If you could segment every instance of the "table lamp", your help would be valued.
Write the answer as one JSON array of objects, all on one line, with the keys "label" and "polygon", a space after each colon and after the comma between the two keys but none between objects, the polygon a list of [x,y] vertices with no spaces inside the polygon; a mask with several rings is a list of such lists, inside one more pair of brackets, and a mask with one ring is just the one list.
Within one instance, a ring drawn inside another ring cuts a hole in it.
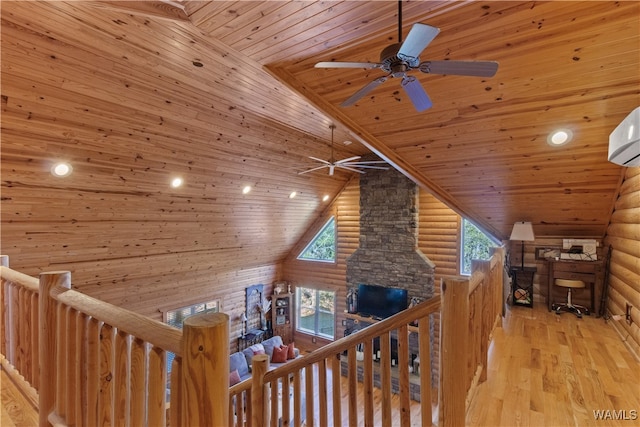
[{"label": "table lamp", "polygon": [[241,316],[242,326],[242,337],[244,338],[246,335],[246,324],[247,320],[248,320],[245,312],[242,312]]},{"label": "table lamp", "polygon": [[535,237],[533,231],[531,222],[526,222],[522,221],[514,223],[514,224],[510,238],[510,240],[519,240],[522,242],[521,263],[521,269],[524,270],[524,241],[534,241]]}]

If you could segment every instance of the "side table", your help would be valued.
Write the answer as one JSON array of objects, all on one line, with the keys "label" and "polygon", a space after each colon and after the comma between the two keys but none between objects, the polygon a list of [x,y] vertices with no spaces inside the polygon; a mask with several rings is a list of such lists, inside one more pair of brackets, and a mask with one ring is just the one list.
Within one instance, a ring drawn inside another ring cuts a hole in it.
[{"label": "side table", "polygon": [[534,288],[533,284],[534,276],[537,270],[537,267],[531,267],[517,268],[513,267],[510,269],[510,273],[512,280],[512,299],[513,305],[520,305],[529,307],[533,307],[533,296]]}]

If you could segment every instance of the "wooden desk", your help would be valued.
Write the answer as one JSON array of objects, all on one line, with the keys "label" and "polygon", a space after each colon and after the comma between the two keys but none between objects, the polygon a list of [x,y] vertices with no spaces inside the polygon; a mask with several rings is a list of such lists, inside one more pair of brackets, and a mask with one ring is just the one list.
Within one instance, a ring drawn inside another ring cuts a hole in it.
[{"label": "wooden desk", "polygon": [[584,282],[590,290],[590,312],[596,314],[597,312],[595,303],[596,285],[601,279],[602,263],[598,261],[551,260],[549,260],[548,289],[547,299],[548,305],[548,310],[552,311],[553,297],[553,290],[555,279],[559,279],[580,280]]}]

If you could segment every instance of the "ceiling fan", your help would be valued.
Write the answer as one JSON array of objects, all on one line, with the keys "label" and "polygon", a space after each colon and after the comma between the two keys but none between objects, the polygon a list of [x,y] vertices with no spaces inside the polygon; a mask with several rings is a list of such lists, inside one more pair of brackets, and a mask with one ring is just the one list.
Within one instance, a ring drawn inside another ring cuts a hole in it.
[{"label": "ceiling fan", "polygon": [[378,77],[355,93],[340,105],[344,107],[351,106],[371,91],[391,78],[401,78],[401,85],[417,111],[421,112],[431,107],[432,102],[416,77],[407,74],[415,68],[426,74],[442,74],[485,77],[493,77],[497,71],[498,63],[493,61],[453,61],[449,60],[420,62],[419,55],[439,32],[439,28],[420,23],[414,24],[406,38],[402,42],[402,2],[398,1],[398,43],[390,45],[382,50],[379,63],[361,62],[320,62],[315,65],[316,68],[361,68],[370,69],[379,68],[386,72],[386,76]]},{"label": "ceiling fan", "polygon": [[362,174],[366,172],[360,169],[376,169],[387,170],[389,167],[381,166],[375,166],[379,164],[385,164],[386,162],[382,160],[364,161],[358,161],[362,156],[355,156],[341,160],[335,160],[333,148],[333,137],[335,125],[330,125],[331,133],[331,154],[329,160],[325,160],[311,156],[308,157],[311,159],[319,162],[323,165],[297,173],[300,175],[304,174],[325,168],[329,168],[329,175],[333,176],[336,168],[339,168]]}]

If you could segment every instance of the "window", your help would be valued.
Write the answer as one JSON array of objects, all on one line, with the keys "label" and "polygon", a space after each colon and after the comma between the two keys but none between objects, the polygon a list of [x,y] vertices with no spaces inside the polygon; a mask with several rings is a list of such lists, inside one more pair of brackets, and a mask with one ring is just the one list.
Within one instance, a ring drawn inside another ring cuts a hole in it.
[{"label": "window", "polygon": [[335,255],[336,251],[335,246],[335,221],[333,216],[329,220],[304,249],[298,257],[301,260],[305,260],[327,262],[335,262]]},{"label": "window", "polygon": [[[164,312],[163,317],[164,323],[182,330],[184,320],[188,317],[194,314],[206,311],[218,312],[220,307],[219,304],[219,300],[215,300],[207,302],[195,304],[191,306],[184,307]],[[173,360],[175,356],[173,352],[167,352],[167,372],[170,373]]]},{"label": "window", "polygon": [[471,275],[471,260],[475,259],[480,260],[488,260],[490,257],[490,248],[498,246],[498,242],[493,238],[486,234],[478,228],[471,222],[463,218],[461,233],[461,260],[460,273],[464,275]]},{"label": "window", "polygon": [[335,292],[315,289],[311,288],[296,287],[296,297],[297,301],[296,308],[296,330],[306,333],[334,340],[335,310]]}]

